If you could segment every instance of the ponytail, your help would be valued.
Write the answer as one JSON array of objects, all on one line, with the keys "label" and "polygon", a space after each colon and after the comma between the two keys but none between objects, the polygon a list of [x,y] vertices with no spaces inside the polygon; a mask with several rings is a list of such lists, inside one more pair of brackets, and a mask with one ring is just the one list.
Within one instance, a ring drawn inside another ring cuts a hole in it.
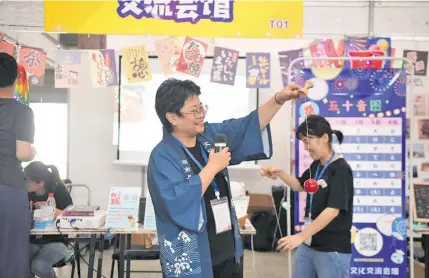
[{"label": "ponytail", "polygon": [[337,137],[339,144],[341,144],[343,142],[344,136],[342,132],[338,130],[333,130],[332,133],[333,134]]},{"label": "ponytail", "polygon": [[59,184],[63,184],[64,185],[63,181],[62,181],[58,170],[56,166],[52,165],[48,165],[47,168],[50,169],[51,172],[52,182],[57,185]]}]

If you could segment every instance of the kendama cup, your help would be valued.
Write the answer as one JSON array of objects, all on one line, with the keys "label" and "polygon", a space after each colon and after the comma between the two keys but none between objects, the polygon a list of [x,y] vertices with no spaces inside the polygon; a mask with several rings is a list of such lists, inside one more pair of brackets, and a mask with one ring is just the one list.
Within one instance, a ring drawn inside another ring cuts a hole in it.
[{"label": "kendama cup", "polygon": [[298,93],[302,96],[306,96],[304,97],[308,96],[308,90],[314,87],[314,83],[312,81],[308,80],[305,83],[304,87],[299,90],[298,89]]}]

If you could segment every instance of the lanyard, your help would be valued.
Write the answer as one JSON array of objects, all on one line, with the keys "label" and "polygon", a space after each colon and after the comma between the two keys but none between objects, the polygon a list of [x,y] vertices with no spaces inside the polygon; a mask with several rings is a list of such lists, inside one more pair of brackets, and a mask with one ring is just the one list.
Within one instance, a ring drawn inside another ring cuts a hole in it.
[{"label": "lanyard", "polygon": [[[199,167],[202,171],[203,167],[201,164],[189,151],[180,141],[176,139],[176,140],[178,143],[184,150],[187,154],[198,167]],[[214,180],[210,183],[213,188],[217,199],[220,200],[220,193],[218,189],[218,187],[215,181]],[[207,154],[201,144],[197,143],[199,144],[201,153],[206,164],[207,164],[208,160]]]},{"label": "lanyard", "polygon": [[[335,152],[333,152],[331,156],[328,160],[326,164],[323,166],[322,170],[319,175],[319,169],[320,163],[317,167],[317,169],[315,175],[315,179],[318,183],[318,180],[322,177],[335,155]],[[310,197],[309,215],[309,218],[311,218],[312,203],[314,195],[315,194],[311,194]]]}]

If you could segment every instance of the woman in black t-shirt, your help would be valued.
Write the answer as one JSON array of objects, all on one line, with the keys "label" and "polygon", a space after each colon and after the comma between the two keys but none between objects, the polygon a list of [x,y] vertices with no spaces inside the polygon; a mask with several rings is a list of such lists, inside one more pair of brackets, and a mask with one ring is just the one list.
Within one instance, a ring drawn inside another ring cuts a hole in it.
[{"label": "woman in black t-shirt", "polygon": [[[59,173],[56,167],[52,165],[48,166],[41,162],[35,161],[25,167],[24,172],[28,185],[28,192],[29,200],[33,205],[33,207],[37,207],[42,203],[47,201],[49,193],[53,193],[56,204],[56,216],[61,214],[62,210],[73,203],[70,195],[60,178]],[[39,277],[48,278],[55,278],[55,273],[52,266],[63,259],[69,253],[65,244],[65,238],[61,236],[44,236],[40,238],[30,237],[30,254],[31,272]]]},{"label": "woman in black t-shirt", "polygon": [[351,234],[353,207],[353,197],[354,193],[352,169],[347,162],[336,154],[332,148],[332,135],[336,135],[339,143],[343,142],[343,134],[339,131],[333,130],[326,119],[316,115],[311,115],[298,128],[296,133],[298,139],[302,141],[314,161],[301,177],[297,177],[287,174],[279,167],[263,167],[260,175],[275,179],[280,178],[295,191],[299,192],[306,191],[307,195],[304,226],[297,228],[298,234],[281,238],[278,243],[278,250],[282,251],[291,250],[297,248],[294,258],[294,269],[293,278],[317,277],[322,278],[347,278],[351,257]]}]

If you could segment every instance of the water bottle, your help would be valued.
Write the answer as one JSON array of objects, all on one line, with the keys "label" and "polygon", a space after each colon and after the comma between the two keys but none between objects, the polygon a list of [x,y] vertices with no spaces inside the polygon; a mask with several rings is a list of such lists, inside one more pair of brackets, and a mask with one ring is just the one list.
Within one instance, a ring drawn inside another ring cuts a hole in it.
[{"label": "water bottle", "polygon": [[53,193],[49,193],[48,196],[47,202],[47,206],[52,214],[51,213],[52,218],[50,219],[54,220],[56,209],[56,202],[54,196],[54,194]]}]

